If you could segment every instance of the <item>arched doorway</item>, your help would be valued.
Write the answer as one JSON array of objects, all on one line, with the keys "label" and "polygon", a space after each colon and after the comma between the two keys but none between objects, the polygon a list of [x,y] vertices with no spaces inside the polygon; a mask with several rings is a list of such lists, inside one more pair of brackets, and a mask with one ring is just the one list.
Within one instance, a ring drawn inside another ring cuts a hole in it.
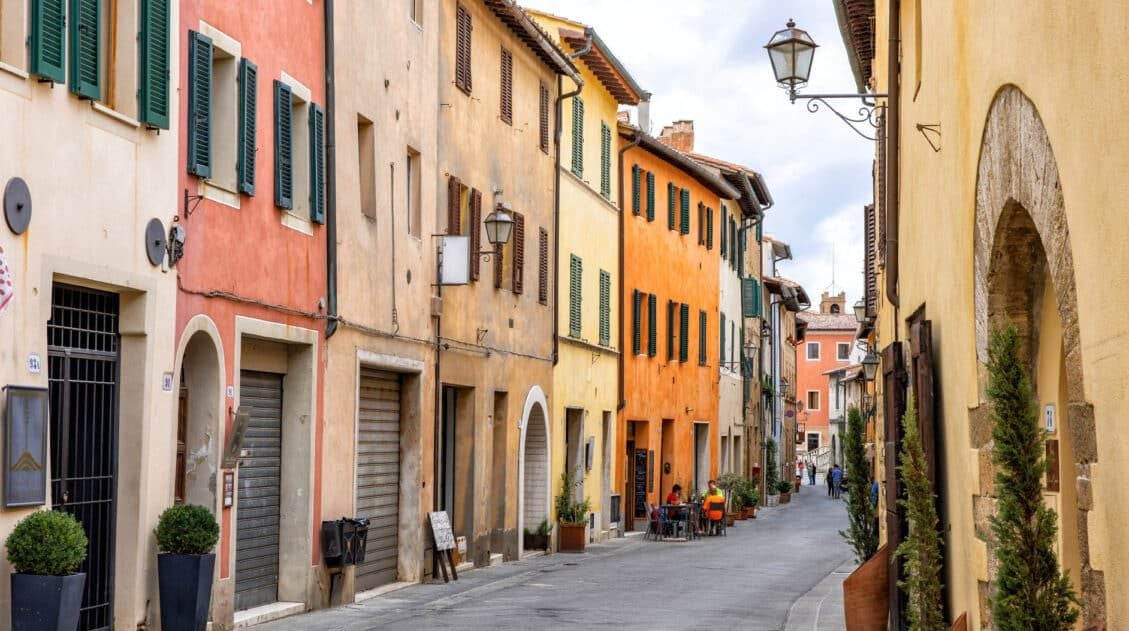
[{"label": "arched doorway", "polygon": [[519,547],[520,554],[525,551],[521,535],[522,529],[536,530],[542,521],[550,518],[551,493],[550,491],[551,475],[549,431],[546,400],[540,388],[534,387],[528,395],[521,423],[519,461],[519,510],[520,514]]},{"label": "arched doorway", "polygon": [[[986,410],[983,388],[989,330],[1007,324],[1015,326],[1024,342],[1024,357],[1040,412],[1047,420],[1047,452],[1051,467],[1045,497],[1059,515],[1060,562],[1069,573],[1082,602],[1086,626],[1105,620],[1104,575],[1090,567],[1086,513],[1091,510],[1090,465],[1097,461],[1096,438],[1092,406],[1085,401],[1073,258],[1061,184],[1052,147],[1035,105],[1017,87],[1008,85],[998,91],[989,113],[981,146],[976,195],[975,238],[975,303],[977,356],[981,379],[980,410]],[[991,427],[988,413],[976,413],[970,428],[973,447],[982,451],[981,462],[991,462]],[[995,492],[992,476],[981,476],[981,487],[973,501],[992,503]],[[992,512],[974,505],[974,513],[985,519]],[[977,530],[983,532],[986,524],[977,522]]]},{"label": "arched doorway", "polygon": [[218,333],[213,323],[205,317],[199,315],[190,322],[183,335],[176,389],[178,395],[174,485],[174,500],[178,503],[188,503],[204,506],[218,515],[217,486],[220,482],[218,477],[222,430],[220,420],[223,416],[223,359]]}]

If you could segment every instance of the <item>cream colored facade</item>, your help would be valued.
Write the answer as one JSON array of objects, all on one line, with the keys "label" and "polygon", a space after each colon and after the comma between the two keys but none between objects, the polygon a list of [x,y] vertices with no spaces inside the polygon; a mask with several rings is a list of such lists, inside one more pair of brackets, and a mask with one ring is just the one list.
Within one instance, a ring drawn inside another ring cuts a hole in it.
[{"label": "cream colored facade", "polygon": [[[113,601],[107,624],[119,629],[154,623],[157,601],[155,528],[158,515],[173,503],[175,425],[162,421],[175,418],[176,392],[171,383],[163,389],[163,377],[173,371],[176,286],[176,270],[150,264],[145,251],[145,225],[152,218],[160,219],[166,232],[180,209],[177,188],[178,115],[175,95],[178,73],[176,46],[170,43],[169,130],[157,134],[138,122],[136,25],[138,2],[119,3],[120,33],[117,63],[107,79],[119,96],[95,103],[77,98],[66,86],[40,82],[28,73],[26,3],[2,2],[0,28],[0,187],[19,177],[26,182],[32,202],[30,228],[19,236],[0,220],[0,269],[6,262],[13,292],[7,306],[0,309],[0,386],[43,387],[62,379],[55,355],[62,349],[48,346],[47,322],[52,318],[53,288],[60,284],[106,292],[118,302],[116,376],[106,376],[116,394],[117,409],[110,413],[117,438],[107,448],[117,459],[113,513],[116,524],[111,540]],[[0,538],[5,538],[19,520],[41,507],[0,509]],[[9,580],[0,581],[0,628],[9,628]],[[80,425],[89,421],[92,406],[73,410]],[[45,508],[63,504],[47,484]],[[179,21],[172,10],[169,38],[174,43]],[[50,481],[53,469],[47,461],[41,462]],[[51,432],[49,445],[60,440]],[[4,576],[11,570],[4,560]]]},{"label": "cream colored facade", "polygon": [[[1128,515],[1129,488],[1117,478],[1129,454],[1129,436],[1122,430],[1129,366],[1124,343],[1129,288],[1123,235],[1129,232],[1129,217],[1122,211],[1129,154],[1123,149],[1124,125],[1119,105],[1129,94],[1129,85],[1115,68],[1129,23],[1129,11],[1119,3],[1090,3],[1084,8],[1004,0],[999,2],[942,4],[902,1],[894,35],[901,40],[899,124],[887,132],[901,144],[887,142],[891,168],[897,167],[897,197],[879,202],[880,231],[870,247],[879,249],[877,346],[908,340],[908,320],[920,309],[932,325],[939,460],[944,465],[938,474],[950,620],[967,612],[970,628],[986,628],[993,567],[988,518],[996,506],[990,419],[985,401],[985,352],[988,330],[1003,323],[1015,324],[1026,342],[1041,423],[1049,407],[1055,411],[1055,426],[1045,437],[1058,441],[1060,491],[1046,490],[1046,501],[1059,513],[1059,556],[1082,602],[1082,625],[1103,624],[1110,629],[1129,628],[1129,552],[1121,534]],[[890,1],[875,2],[873,91],[888,92]],[[917,124],[937,125],[940,134],[919,134]],[[879,441],[891,440],[879,424]],[[1071,97],[1085,84],[1085,97]]]}]

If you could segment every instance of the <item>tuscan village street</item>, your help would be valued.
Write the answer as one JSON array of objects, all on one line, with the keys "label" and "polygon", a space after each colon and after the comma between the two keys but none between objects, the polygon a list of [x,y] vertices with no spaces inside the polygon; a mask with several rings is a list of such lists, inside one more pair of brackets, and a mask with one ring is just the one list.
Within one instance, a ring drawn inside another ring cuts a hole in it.
[{"label": "tuscan village street", "polygon": [[783,507],[761,509],[756,519],[739,522],[722,537],[707,537],[691,542],[658,542],[638,536],[615,539],[605,545],[589,546],[585,554],[559,553],[467,572],[455,583],[433,582],[413,585],[357,604],[324,610],[259,626],[264,631],[338,631],[434,629],[480,630],[598,628],[611,625],[618,629],[738,629],[750,631],[789,629],[823,631],[843,628],[841,581],[854,566],[851,550],[837,532],[848,527],[844,502],[827,498],[825,485],[806,486]]}]

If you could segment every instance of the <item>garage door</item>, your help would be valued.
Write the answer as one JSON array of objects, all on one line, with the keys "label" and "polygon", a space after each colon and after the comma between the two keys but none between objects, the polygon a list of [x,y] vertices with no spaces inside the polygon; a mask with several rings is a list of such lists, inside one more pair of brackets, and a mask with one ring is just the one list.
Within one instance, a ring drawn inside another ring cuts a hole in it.
[{"label": "garage door", "polygon": [[236,540],[235,608],[241,610],[276,601],[279,569],[279,523],[280,509],[282,375],[242,371],[240,383],[240,405],[252,408],[245,434],[238,474],[239,483],[237,509]]},{"label": "garage door", "polygon": [[365,562],[357,567],[356,581],[358,590],[364,590],[395,581],[397,564],[399,479],[400,463],[400,378],[396,374],[362,368],[360,379],[357,442],[357,482],[356,495],[358,516],[370,519],[370,525]]}]

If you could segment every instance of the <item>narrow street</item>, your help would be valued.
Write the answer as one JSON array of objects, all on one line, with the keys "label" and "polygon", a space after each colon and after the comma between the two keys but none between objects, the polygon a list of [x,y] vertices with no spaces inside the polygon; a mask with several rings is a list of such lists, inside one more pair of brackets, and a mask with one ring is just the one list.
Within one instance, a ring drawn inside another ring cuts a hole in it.
[{"label": "narrow street", "polygon": [[723,537],[704,538],[694,542],[656,542],[633,536],[590,548],[584,555],[556,554],[464,573],[456,584],[419,584],[354,605],[316,612],[260,626],[264,631],[302,630],[437,629],[592,629],[609,625],[629,629],[716,629],[777,630],[787,628],[842,629],[841,596],[838,585],[846,573],[837,571],[851,560],[851,551],[837,532],[848,525],[844,502],[827,499],[824,486],[807,486],[786,506],[762,510],[756,520],[740,522]]}]

